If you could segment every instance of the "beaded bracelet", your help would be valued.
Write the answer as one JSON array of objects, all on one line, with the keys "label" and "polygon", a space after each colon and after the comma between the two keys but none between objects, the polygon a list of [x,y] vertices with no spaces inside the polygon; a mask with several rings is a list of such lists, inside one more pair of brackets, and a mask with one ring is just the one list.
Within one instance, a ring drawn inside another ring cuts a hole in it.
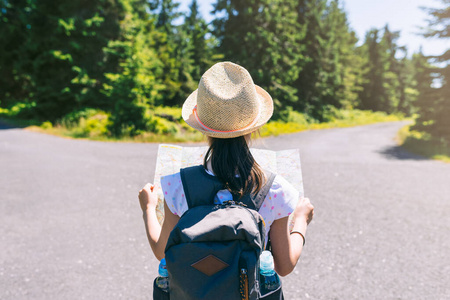
[{"label": "beaded bracelet", "polygon": [[296,233],[300,235],[303,239],[303,247],[305,244],[305,238],[303,234],[299,231],[291,231],[290,234]]}]

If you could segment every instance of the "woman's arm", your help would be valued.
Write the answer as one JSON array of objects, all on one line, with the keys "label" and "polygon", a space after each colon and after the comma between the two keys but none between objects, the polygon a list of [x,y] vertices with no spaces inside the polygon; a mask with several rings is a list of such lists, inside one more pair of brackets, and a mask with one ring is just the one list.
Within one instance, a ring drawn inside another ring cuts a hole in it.
[{"label": "woman's arm", "polygon": [[165,216],[162,227],[159,223],[156,215],[157,195],[153,185],[147,184],[139,193],[139,198],[142,211],[148,240],[155,257],[160,261],[164,256],[164,252],[170,233],[180,218],[172,213],[164,201],[164,214]]},{"label": "woman's arm", "polygon": [[[295,267],[301,254],[303,247],[303,239],[301,235],[296,233],[290,235],[289,228],[289,218],[285,217],[274,221],[269,232],[276,273],[277,272],[280,276],[285,276],[291,273]],[[301,198],[294,212],[294,226],[292,231],[299,231],[305,236],[306,234],[307,226],[312,219],[314,212],[314,208],[308,198]]]}]

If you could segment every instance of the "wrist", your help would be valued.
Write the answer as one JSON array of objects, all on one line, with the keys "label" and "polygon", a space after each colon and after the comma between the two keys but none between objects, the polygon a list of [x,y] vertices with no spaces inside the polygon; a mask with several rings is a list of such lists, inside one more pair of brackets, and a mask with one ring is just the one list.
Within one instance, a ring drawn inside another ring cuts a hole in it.
[{"label": "wrist", "polygon": [[300,231],[296,230],[292,230],[290,233],[290,235],[294,234],[298,234],[300,237],[301,235],[301,237],[303,241],[303,246],[304,246],[306,241],[304,233],[303,233]]},{"label": "wrist", "polygon": [[291,229],[291,231],[299,231],[303,233],[304,234],[306,234],[307,226],[307,219],[303,217],[299,217],[294,220],[294,223]]},{"label": "wrist", "polygon": [[147,207],[143,209],[143,215],[146,216],[151,214],[156,213],[156,207],[148,206]]},{"label": "wrist", "polygon": [[294,224],[302,225],[303,227],[303,225],[307,226],[308,224],[308,219],[306,215],[299,215],[301,216],[296,216],[294,220]]}]

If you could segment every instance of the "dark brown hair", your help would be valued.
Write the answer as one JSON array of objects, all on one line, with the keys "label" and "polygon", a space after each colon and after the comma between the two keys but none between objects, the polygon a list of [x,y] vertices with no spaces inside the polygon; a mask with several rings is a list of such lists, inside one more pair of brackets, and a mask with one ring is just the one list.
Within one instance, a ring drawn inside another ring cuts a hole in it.
[{"label": "dark brown hair", "polygon": [[264,172],[259,165],[254,159],[251,153],[245,136],[241,136],[235,138],[223,139],[208,137],[208,141],[210,146],[204,158],[204,167],[207,168],[207,161],[211,160],[212,170],[216,176],[232,194],[237,194],[240,199],[243,195],[252,193],[256,195],[260,190],[264,184],[265,178]]}]

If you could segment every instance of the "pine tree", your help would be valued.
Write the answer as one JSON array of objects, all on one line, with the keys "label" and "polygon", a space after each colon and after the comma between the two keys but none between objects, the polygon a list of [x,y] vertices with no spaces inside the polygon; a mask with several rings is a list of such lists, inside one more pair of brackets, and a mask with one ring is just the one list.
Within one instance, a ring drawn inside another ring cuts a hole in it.
[{"label": "pine tree", "polygon": [[355,35],[349,27],[345,11],[338,0],[328,2],[324,0],[303,0],[297,2],[298,22],[305,27],[306,35],[300,40],[300,44],[306,47],[304,53],[305,58],[301,63],[303,67],[295,84],[298,94],[299,100],[296,106],[297,109],[306,113],[321,121],[331,116],[328,111],[334,107],[343,107],[350,108],[355,106],[358,98],[359,80],[359,74],[362,62],[355,53],[357,40]]},{"label": "pine tree", "polygon": [[212,57],[211,48],[206,37],[209,32],[208,26],[200,14],[197,1],[193,0],[189,7],[191,11],[184,16],[184,23],[176,28],[175,40],[176,44],[176,53],[177,61],[179,65],[178,70],[179,79],[181,84],[172,104],[177,105],[181,105],[184,101],[196,88],[202,74],[213,64]]},{"label": "pine tree", "polygon": [[199,8],[197,0],[193,0],[189,6],[190,10],[189,15],[186,16],[184,24],[185,30],[190,43],[190,52],[189,56],[192,61],[192,70],[191,75],[194,81],[198,82],[201,76],[213,63],[213,55],[211,51],[212,47],[209,44],[207,38],[209,31],[208,25],[199,12]]},{"label": "pine tree", "polygon": [[33,4],[25,0],[18,0],[13,2],[9,1],[0,1],[0,107],[7,108],[19,101],[26,102],[30,101],[30,87],[33,83],[30,78],[23,72],[29,62],[27,55],[27,41],[29,34],[29,27],[28,20],[30,11],[33,9]]},{"label": "pine tree", "polygon": [[[412,63],[414,67],[414,75],[415,87],[418,92],[418,96],[416,102],[414,103],[416,107],[419,107],[420,119],[427,120],[432,120],[434,116],[435,112],[435,107],[431,105],[429,99],[432,99],[436,97],[436,90],[432,86],[434,79],[432,75],[432,71],[434,68],[428,61],[427,57],[423,53],[421,48],[419,52],[414,54],[412,58]],[[422,122],[418,121],[414,127],[414,129],[421,131],[426,131],[429,122]]]},{"label": "pine tree", "polygon": [[323,95],[323,101],[325,105],[332,105],[335,107],[340,107],[351,108],[357,105],[358,97],[358,91],[361,85],[359,76],[362,64],[361,58],[355,53],[357,40],[354,32],[350,29],[346,14],[340,4],[339,0],[333,0],[328,5],[325,11],[324,20],[324,35],[326,38],[326,45],[323,60],[324,69],[327,74],[327,79],[323,84],[323,89],[328,90],[327,94]]},{"label": "pine tree", "polygon": [[366,58],[363,70],[363,83],[360,95],[361,101],[359,107],[363,109],[368,109],[376,111],[383,111],[388,113],[401,112],[408,114],[412,111],[411,107],[417,96],[417,92],[414,87],[413,78],[413,73],[411,61],[407,57],[407,52],[406,47],[399,46],[397,42],[400,36],[400,32],[392,32],[386,24],[381,37],[381,31],[377,29],[370,30],[366,35],[365,43],[360,48],[361,55]]},{"label": "pine tree", "polygon": [[321,61],[325,50],[325,40],[323,26],[323,19],[326,7],[326,0],[298,0],[296,9],[298,13],[297,22],[305,27],[305,36],[299,41],[299,45],[304,45],[305,48],[303,53],[305,58],[302,62],[302,68],[295,83],[299,100],[295,107],[299,111],[312,115],[316,119],[322,119],[324,112],[324,104],[322,101],[321,79],[324,75],[323,65]]},{"label": "pine tree", "polygon": [[[416,129],[423,130],[445,143],[450,143],[450,68],[450,50],[446,50],[442,55],[429,57],[427,62],[431,67],[424,63],[423,55],[420,56],[423,68],[417,71],[424,80],[418,79],[419,100],[417,103],[419,117],[416,121]],[[430,15],[429,25],[424,33],[424,37],[445,39],[449,39],[450,33],[448,25],[450,20],[450,0],[441,0],[443,8],[430,8],[426,9]]]},{"label": "pine tree", "polygon": [[[174,25],[174,21],[183,15],[178,11],[179,3],[172,0],[160,0],[152,3],[151,8],[158,14],[157,19],[156,28],[159,33],[159,37],[155,45],[158,50],[159,59],[163,65],[164,89],[160,91],[164,100],[164,105],[172,106],[181,104],[186,93],[184,90],[190,90],[193,84],[191,78],[189,78],[190,71],[190,60],[187,56],[188,46],[186,39],[186,34],[183,30],[182,25]],[[188,81],[188,87],[185,86]]]},{"label": "pine tree", "polygon": [[365,69],[363,88],[360,94],[361,103],[360,104],[360,108],[376,111],[385,111],[389,104],[388,95],[385,86],[385,74],[388,68],[385,49],[381,43],[380,32],[378,29],[371,29],[366,35],[364,44],[361,48],[361,52],[365,54],[367,57]]},{"label": "pine tree", "polygon": [[[9,45],[11,40],[17,40],[15,34],[21,40],[16,43],[11,44],[17,47],[12,54],[5,56],[12,61],[2,66],[13,67],[13,74],[18,74],[16,81],[23,83],[23,87],[16,86],[17,91],[9,95],[20,95],[30,102],[31,116],[43,120],[56,120],[69,112],[89,106],[101,107],[109,104],[99,91],[104,72],[109,66],[103,64],[104,56],[103,49],[107,44],[109,39],[114,39],[118,36],[121,8],[117,3],[104,0],[82,3],[75,1],[64,0],[55,2],[46,0],[38,1],[29,0],[17,2],[5,2],[7,7],[2,9],[2,14],[18,14],[20,20],[14,21],[14,35],[2,35],[2,44]],[[2,20],[13,20],[16,15],[12,15]],[[14,101],[24,101],[16,96]]]},{"label": "pine tree", "polygon": [[386,101],[382,110],[390,113],[395,112],[399,106],[404,106],[406,101],[406,93],[405,95],[406,84],[403,72],[404,67],[402,64],[402,59],[398,59],[399,52],[403,52],[405,59],[406,57],[406,47],[400,47],[397,42],[400,36],[400,32],[398,31],[392,32],[389,28],[387,24],[384,29],[384,33],[381,42],[383,49],[386,53],[385,57],[387,61],[386,63],[387,67],[385,73],[384,72],[385,83],[384,87],[386,91],[387,97]]},{"label": "pine tree", "polygon": [[417,100],[418,94],[419,94],[416,86],[415,75],[415,69],[414,65],[413,58],[408,58],[406,48],[403,57],[397,59],[398,67],[399,94],[399,102],[395,110],[406,115],[412,115],[415,111],[414,104]]},{"label": "pine tree", "polygon": [[108,47],[105,47],[106,61],[117,66],[113,71],[104,73],[105,78],[102,88],[102,92],[110,101],[111,123],[109,128],[113,135],[117,136],[124,135],[136,135],[147,129],[149,118],[146,114],[147,107],[162,104],[163,100],[161,91],[165,89],[163,65],[158,56],[157,43],[161,36],[155,27],[156,17],[148,12],[146,0],[122,0],[125,15],[121,25],[121,30],[119,38],[109,41]]},{"label": "pine tree", "polygon": [[287,107],[292,105],[297,101],[296,90],[292,85],[299,73],[299,60],[301,56],[302,46],[299,46],[299,39],[304,31],[297,22],[297,14],[295,8],[295,1],[270,0],[218,0],[213,11],[220,16],[214,20],[214,33],[219,41],[219,52],[224,54],[225,59],[244,66],[250,73],[256,83],[267,90],[273,98],[278,112]]}]

